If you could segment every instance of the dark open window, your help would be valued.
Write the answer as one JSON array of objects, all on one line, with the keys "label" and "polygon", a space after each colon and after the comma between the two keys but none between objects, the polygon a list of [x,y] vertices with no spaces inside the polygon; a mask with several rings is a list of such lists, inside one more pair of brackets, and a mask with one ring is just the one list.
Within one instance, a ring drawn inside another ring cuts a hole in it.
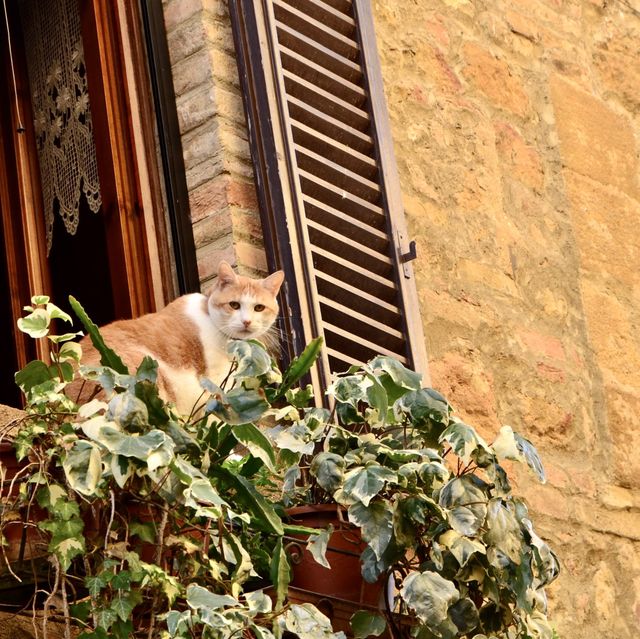
[{"label": "dark open window", "polygon": [[326,346],[317,381],[322,387],[331,372],[342,371],[379,353],[393,356],[406,364],[426,373],[426,359],[407,239],[369,3],[365,0],[232,0],[230,4],[267,248],[270,265],[287,271],[287,301],[286,334],[292,336],[291,350],[298,350],[312,337],[323,334]]}]

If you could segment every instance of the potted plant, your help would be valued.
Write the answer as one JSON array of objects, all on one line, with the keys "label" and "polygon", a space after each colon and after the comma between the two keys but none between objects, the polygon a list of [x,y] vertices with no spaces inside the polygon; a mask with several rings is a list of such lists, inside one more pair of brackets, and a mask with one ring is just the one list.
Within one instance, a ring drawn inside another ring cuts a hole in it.
[{"label": "potted plant", "polygon": [[[75,333],[51,334],[52,320],[67,322],[71,319],[45,297],[37,297],[19,325],[24,332],[52,343],[52,363],[32,362],[15,376],[27,399],[26,415],[14,439],[18,457],[36,465],[18,499],[42,509],[37,527],[48,534],[48,555],[52,568],[50,584],[40,583],[45,614],[55,614],[82,631],[82,637],[274,637],[291,631],[302,639],[340,637],[317,607],[290,596],[292,548],[309,553],[334,576],[336,568],[331,527],[314,528],[291,507],[331,509],[352,539],[346,553],[352,562],[350,572],[382,586],[371,600],[359,598],[351,630],[357,636],[476,637],[552,637],[545,615],[544,586],[557,575],[557,560],[546,544],[535,534],[523,502],[512,496],[502,459],[524,460],[543,479],[539,458],[530,443],[505,426],[491,446],[453,415],[449,402],[433,390],[420,388],[420,376],[387,357],[379,357],[336,378],[327,395],[332,409],[316,407],[310,389],[297,386],[316,358],[322,342],[314,340],[282,375],[268,353],[257,342],[232,342],[233,370],[226,387],[203,380],[203,404],[188,417],[178,415],[158,395],[156,362],[146,359],[136,371],[128,371],[74,299],[71,304],[103,357],[101,367],[79,367],[80,352]],[[78,378],[99,385],[103,396],[79,407],[63,391]],[[385,606],[375,605],[382,594]]]},{"label": "potted plant", "polygon": [[[314,408],[282,415],[290,419],[289,425],[281,423],[270,431],[284,469],[283,498],[286,504],[333,504],[342,510],[343,517],[361,532],[364,548],[360,557],[361,573],[366,583],[387,582],[385,616],[367,612],[355,616],[356,635],[380,634],[386,626],[392,637],[415,636],[425,639],[433,637],[552,637],[552,630],[547,621],[544,587],[558,575],[558,561],[548,546],[535,532],[524,501],[512,495],[503,460],[523,461],[544,482],[542,465],[533,445],[506,425],[489,446],[472,427],[455,417],[448,401],[433,389],[420,388],[420,376],[387,357],[379,357],[338,377],[327,392],[334,411]],[[414,620],[401,627],[397,621],[407,614]]]},{"label": "potted plant", "polygon": [[[186,417],[179,415],[158,396],[156,363],[147,358],[136,371],[130,371],[104,341],[80,305],[73,298],[70,303],[102,355],[101,367],[79,367],[81,351],[76,332],[55,334],[52,325],[72,320],[45,296],[37,296],[19,323],[20,330],[50,343],[51,362],[33,361],[15,375],[26,399],[25,413],[11,439],[22,468],[12,470],[17,481],[1,497],[3,543],[10,542],[8,511],[16,507],[30,507],[29,525],[47,536],[44,549],[51,572],[37,582],[43,634],[52,619],[65,621],[67,638],[74,632],[84,639],[143,637],[255,637],[265,639],[291,631],[303,638],[337,637],[326,618],[312,606],[285,604],[288,566],[283,546],[284,535],[311,531],[283,523],[273,504],[259,490],[269,482],[275,459],[271,446],[253,422],[263,417],[311,366],[311,360],[297,359],[283,378],[262,346],[248,342],[233,342],[230,347],[234,360],[233,386],[225,390],[204,379],[203,408]],[[74,393],[64,393],[77,381],[95,384],[101,394],[81,407],[73,402]],[[233,453],[239,444],[250,452],[241,459]],[[264,591],[266,586],[275,588],[274,601]]]}]

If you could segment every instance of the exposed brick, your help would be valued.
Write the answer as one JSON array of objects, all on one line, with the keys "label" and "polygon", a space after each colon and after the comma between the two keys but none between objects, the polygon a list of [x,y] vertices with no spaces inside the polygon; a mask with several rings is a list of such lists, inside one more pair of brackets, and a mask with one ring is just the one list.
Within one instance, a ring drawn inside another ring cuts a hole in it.
[{"label": "exposed brick", "polygon": [[202,11],[202,0],[171,0],[164,3],[163,9],[165,26],[168,32],[183,23],[195,14]]},{"label": "exposed brick", "polygon": [[214,101],[212,91],[209,86],[205,85],[192,93],[188,94],[177,100],[177,112],[180,131],[185,134],[211,120],[216,115],[216,105]]},{"label": "exposed brick", "polygon": [[175,92],[178,97],[185,93],[203,85],[209,86],[212,78],[212,70],[210,64],[209,54],[205,49],[201,49],[192,55],[179,61],[172,68],[174,88]]},{"label": "exposed brick", "polygon": [[238,263],[241,266],[252,270],[266,273],[268,270],[264,248],[260,246],[256,246],[245,242],[238,242],[235,247]]},{"label": "exposed brick", "polygon": [[167,39],[170,57],[172,65],[175,65],[182,60],[202,49],[206,44],[204,26],[199,16],[195,15],[192,19],[180,24],[173,30],[167,33]]}]

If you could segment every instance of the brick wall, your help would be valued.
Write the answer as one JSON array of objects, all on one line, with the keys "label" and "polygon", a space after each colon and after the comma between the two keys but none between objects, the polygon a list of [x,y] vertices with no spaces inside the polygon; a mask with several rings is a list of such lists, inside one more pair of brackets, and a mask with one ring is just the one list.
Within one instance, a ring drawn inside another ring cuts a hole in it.
[{"label": "brick wall", "polygon": [[551,615],[562,639],[590,639],[601,634],[618,639],[636,638],[640,631],[640,278],[640,209],[638,180],[640,129],[640,14],[628,2],[597,0],[426,0],[407,2],[372,0],[409,228],[418,243],[417,278],[433,384],[449,397],[461,414],[490,434],[506,422],[532,439],[542,453],[550,480],[541,489],[522,472],[517,487],[527,495],[540,530],[560,554],[564,572],[551,590]]},{"label": "brick wall", "polygon": [[[562,639],[589,639],[604,633],[613,639],[636,639],[640,625],[640,455],[640,274],[638,162],[640,123],[640,13],[624,0],[372,0],[407,219],[420,254],[415,264],[433,385],[447,395],[461,414],[491,437],[501,423],[508,423],[534,441],[542,453],[549,479],[542,488],[520,471],[516,488],[527,496],[540,532],[559,552],[564,572],[550,591],[551,616]],[[265,262],[228,14],[224,0],[163,0],[182,135],[201,282],[206,287],[221,256],[248,272],[263,271]]]},{"label": "brick wall", "polygon": [[244,273],[253,274],[264,273],[266,267],[245,122],[230,24],[226,3],[221,0],[163,0],[164,11],[186,170],[187,181],[201,287],[206,290],[220,259],[225,259]]}]

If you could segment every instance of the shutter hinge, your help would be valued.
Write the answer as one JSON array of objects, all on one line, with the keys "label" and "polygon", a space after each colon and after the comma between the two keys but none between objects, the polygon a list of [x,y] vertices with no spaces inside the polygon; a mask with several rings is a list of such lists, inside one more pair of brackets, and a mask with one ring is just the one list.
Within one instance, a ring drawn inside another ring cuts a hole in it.
[{"label": "shutter hinge", "polygon": [[411,270],[408,263],[416,259],[417,258],[416,241],[414,240],[409,241],[408,251],[403,253],[402,248],[405,243],[405,239],[404,234],[397,232],[399,262],[401,263],[405,278],[410,279],[411,277]]}]

